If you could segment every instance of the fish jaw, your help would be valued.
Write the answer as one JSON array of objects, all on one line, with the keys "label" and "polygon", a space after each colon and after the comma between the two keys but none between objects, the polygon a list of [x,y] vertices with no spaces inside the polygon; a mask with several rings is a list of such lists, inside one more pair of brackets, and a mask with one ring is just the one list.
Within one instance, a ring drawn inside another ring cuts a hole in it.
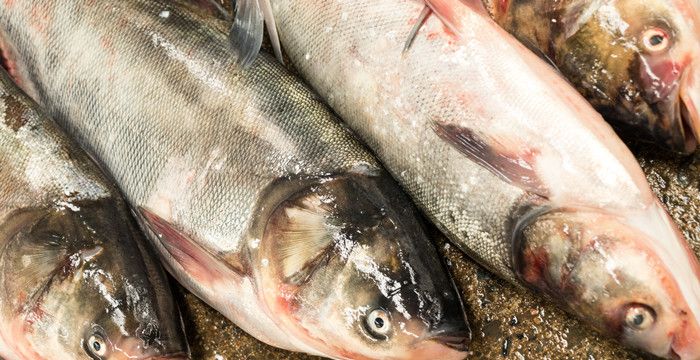
[{"label": "fish jaw", "polygon": [[661,357],[688,359],[700,358],[697,345],[700,339],[698,310],[700,306],[700,286],[697,260],[671,222],[657,203],[643,214],[624,217],[581,209],[555,210],[543,209],[528,216],[522,228],[514,230],[515,240],[514,266],[519,276],[526,284],[564,302],[569,311],[577,314],[600,331],[620,339],[623,343]]}]

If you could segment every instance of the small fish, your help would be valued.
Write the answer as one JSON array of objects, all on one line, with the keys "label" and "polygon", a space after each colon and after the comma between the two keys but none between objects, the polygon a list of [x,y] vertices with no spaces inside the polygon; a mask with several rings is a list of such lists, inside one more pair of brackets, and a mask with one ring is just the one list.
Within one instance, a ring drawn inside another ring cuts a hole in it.
[{"label": "small fish", "polygon": [[[332,0],[319,3],[308,0],[270,0],[282,45],[295,67],[361,137],[431,219],[457,245],[499,275],[556,299],[575,315],[602,332],[640,350],[668,358],[695,359],[700,358],[700,268],[695,255],[650,188],[636,160],[601,116],[552,68],[491,20],[480,0]],[[409,51],[405,51],[406,36],[421,23]]]},{"label": "small fish", "polygon": [[160,0],[126,0],[117,2],[16,0],[0,8],[0,43],[19,83],[89,150],[114,177],[172,274],[184,285],[253,336],[276,347],[339,359],[464,359],[470,335],[459,294],[420,223],[419,214],[389,175],[316,96],[273,58],[264,54],[243,70],[229,43],[227,24],[197,14],[180,2]]},{"label": "small fish", "polygon": [[541,0],[484,0],[495,20],[529,47],[550,60],[590,103],[610,121],[631,133],[648,138],[674,151],[688,153],[696,149],[700,133],[700,8],[697,0],[565,0],[561,1]]},{"label": "small fish", "polygon": [[4,70],[0,69],[0,356],[9,360],[136,359],[187,359],[189,352],[178,310],[173,300],[165,273],[151,253],[144,247],[146,239],[139,233],[116,189],[107,182],[97,167],[77,145],[68,139],[37,105],[14,85]]}]

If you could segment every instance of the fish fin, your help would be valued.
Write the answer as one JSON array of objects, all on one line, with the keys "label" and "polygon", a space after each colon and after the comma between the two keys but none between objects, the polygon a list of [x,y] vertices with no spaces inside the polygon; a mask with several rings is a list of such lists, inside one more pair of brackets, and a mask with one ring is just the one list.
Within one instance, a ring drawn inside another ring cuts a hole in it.
[{"label": "fish fin", "polygon": [[548,191],[536,172],[534,162],[538,151],[531,149],[526,149],[519,151],[509,150],[513,147],[506,146],[495,139],[488,139],[477,134],[469,129],[455,125],[434,121],[433,128],[439,137],[445,140],[470,159],[504,180],[529,192],[544,197],[548,197]]},{"label": "fish fin", "polygon": [[481,0],[424,0],[425,5],[429,7],[448,28],[455,34],[460,34],[463,26],[461,16],[460,7],[466,6],[474,11],[490,18],[490,15],[488,11]]},{"label": "fish fin", "polygon": [[268,226],[272,226],[272,236],[276,239],[276,257],[279,262],[282,276],[287,284],[302,285],[318,267],[329,259],[329,255],[334,244],[334,229],[328,223],[329,210],[324,207],[319,197],[314,194],[296,201],[276,211]]},{"label": "fish fin", "polygon": [[19,302],[21,306],[15,311],[29,321],[37,320],[43,317],[42,303],[45,295],[51,288],[53,284],[72,277],[81,270],[84,262],[102,253],[102,247],[98,246],[77,251],[72,250],[71,239],[79,239],[79,219],[71,210],[54,208],[37,208],[15,211],[0,228],[0,238],[7,240],[2,250],[2,256],[6,264],[4,270],[9,277],[15,280],[10,284],[6,284],[6,290],[21,297]]},{"label": "fish fin", "polygon": [[267,29],[275,55],[280,62],[284,64],[279,36],[272,10],[270,0],[237,0],[235,3],[235,13],[229,36],[229,40],[232,48],[237,57],[238,64],[244,67],[250,66],[257,56],[262,46],[264,31],[265,26]]},{"label": "fish fin", "polygon": [[235,0],[235,13],[232,26],[229,35],[229,39],[232,49],[237,56],[237,63],[243,67],[249,67],[257,56],[260,50],[262,44],[264,31],[264,16],[258,0]]},{"label": "fish fin", "polygon": [[600,8],[604,4],[605,0],[574,0],[565,2],[555,1],[551,2],[551,6],[548,10],[549,13],[557,14],[560,19],[559,25],[563,31],[562,32],[567,39],[577,33],[594,15]]},{"label": "fish fin", "polygon": [[266,26],[270,40],[274,53],[276,57],[280,63],[284,64],[284,60],[281,47],[278,30],[276,24],[271,5],[270,0],[260,0],[260,7],[263,13]]},{"label": "fish fin", "polygon": [[194,241],[169,222],[148,209],[139,206],[138,211],[139,218],[162,246],[187,273],[199,282],[210,283],[220,281],[230,281],[233,274],[237,279],[247,273],[241,262],[226,260],[212,254]]},{"label": "fish fin", "polygon": [[401,52],[405,53],[409,50],[418,33],[418,32],[425,22],[426,20],[432,12],[429,6],[426,5],[421,12],[415,24],[411,30],[404,45],[403,51]]}]

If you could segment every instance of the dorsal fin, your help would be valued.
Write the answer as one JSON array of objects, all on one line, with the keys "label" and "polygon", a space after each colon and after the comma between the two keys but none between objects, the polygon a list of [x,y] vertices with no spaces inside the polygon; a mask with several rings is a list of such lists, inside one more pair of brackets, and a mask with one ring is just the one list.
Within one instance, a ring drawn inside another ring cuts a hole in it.
[{"label": "dorsal fin", "polygon": [[266,24],[275,54],[280,62],[283,62],[280,43],[270,1],[271,0],[237,0],[235,3],[235,13],[229,37],[232,49],[237,55],[237,62],[244,67],[249,66],[256,58],[260,50],[263,40],[264,24]]}]

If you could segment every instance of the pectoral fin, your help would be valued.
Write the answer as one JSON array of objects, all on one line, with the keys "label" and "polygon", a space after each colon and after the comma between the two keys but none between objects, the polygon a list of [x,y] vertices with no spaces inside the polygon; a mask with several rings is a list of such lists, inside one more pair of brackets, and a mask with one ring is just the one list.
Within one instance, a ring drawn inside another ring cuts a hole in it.
[{"label": "pectoral fin", "polygon": [[544,197],[548,197],[548,190],[539,177],[535,169],[535,162],[537,151],[533,149],[508,147],[496,139],[490,139],[479,135],[467,128],[440,122],[433,122],[433,128],[437,135],[472,160],[502,179],[531,193]]},{"label": "pectoral fin", "polygon": [[329,214],[316,194],[312,194],[306,197],[298,199],[292,202],[287,202],[275,211],[268,225],[268,239],[275,239],[275,248],[276,259],[279,263],[282,277],[287,284],[300,285],[306,281],[319,265],[327,261],[334,242],[333,236],[335,232],[332,226],[327,223]]},{"label": "pectoral fin", "polygon": [[198,282],[207,283],[220,282],[235,280],[246,274],[245,267],[239,262],[223,259],[211,253],[195,242],[188,236],[179,230],[173,225],[153,212],[140,206],[138,212],[140,219],[157,239],[163,247],[183,269],[187,273]]}]

